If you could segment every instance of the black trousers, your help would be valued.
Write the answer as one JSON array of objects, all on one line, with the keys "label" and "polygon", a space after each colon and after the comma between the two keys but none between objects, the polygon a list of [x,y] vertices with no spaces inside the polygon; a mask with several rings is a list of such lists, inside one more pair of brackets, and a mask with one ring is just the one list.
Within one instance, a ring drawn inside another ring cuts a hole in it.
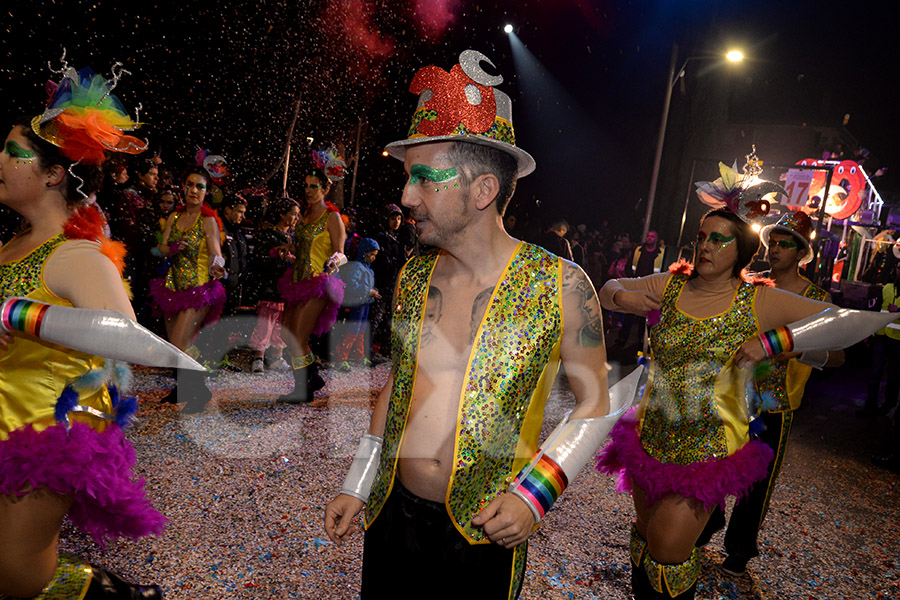
[{"label": "black trousers", "polygon": [[[755,483],[748,494],[735,505],[728,523],[724,543],[727,555],[740,559],[748,560],[759,555],[757,540],[759,530],[766,515],[777,478],[780,472],[793,420],[794,410],[780,413],[761,413],[765,429],[758,438],[773,449],[775,457],[769,467],[767,477]],[[703,545],[715,532],[723,527],[725,520],[724,514],[720,508],[716,508],[697,544]]]},{"label": "black trousers", "polygon": [[526,544],[510,551],[493,543],[471,545],[454,526],[444,504],[423,499],[412,494],[395,479],[394,487],[379,515],[366,531],[364,543],[361,600],[400,599],[458,599],[473,598],[495,600],[519,598],[524,572]]}]

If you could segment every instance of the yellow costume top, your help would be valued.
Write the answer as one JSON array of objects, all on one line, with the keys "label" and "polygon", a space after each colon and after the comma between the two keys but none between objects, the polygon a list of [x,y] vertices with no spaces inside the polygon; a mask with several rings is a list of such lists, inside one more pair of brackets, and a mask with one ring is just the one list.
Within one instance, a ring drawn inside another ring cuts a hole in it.
[{"label": "yellow costume top", "polygon": [[[14,334],[16,338],[9,350],[0,353],[0,440],[6,440],[10,432],[30,423],[39,432],[55,424],[54,411],[55,405],[64,388],[91,372],[103,370],[105,359],[50,344],[27,336]],[[10,297],[19,296],[50,304],[71,307],[71,303],[53,294],[44,281],[44,267],[54,253],[66,251],[65,244],[91,244],[99,250],[99,243],[82,240],[69,242],[62,233],[44,242],[22,259],[0,264],[0,302]],[[99,383],[90,389],[79,388],[79,404],[92,407],[106,413],[113,413],[112,403],[105,385]],[[109,422],[85,413],[71,413],[69,419],[86,423],[102,432]]]},{"label": "yellow costume top", "polygon": [[176,214],[169,236],[169,243],[186,242],[187,246],[173,256],[172,265],[167,274],[165,284],[169,290],[181,291],[204,285],[210,281],[209,272],[209,254],[202,222],[206,216],[203,212],[198,216],[195,223],[186,231],[181,231],[177,226],[178,221],[185,215],[184,211]]},{"label": "yellow costume top", "polygon": [[296,248],[296,260],[294,269],[293,280],[295,282],[314,277],[323,273],[325,263],[332,254],[332,245],[327,226],[328,219],[333,211],[327,210],[315,221],[308,224],[301,222],[295,228],[294,237]]}]

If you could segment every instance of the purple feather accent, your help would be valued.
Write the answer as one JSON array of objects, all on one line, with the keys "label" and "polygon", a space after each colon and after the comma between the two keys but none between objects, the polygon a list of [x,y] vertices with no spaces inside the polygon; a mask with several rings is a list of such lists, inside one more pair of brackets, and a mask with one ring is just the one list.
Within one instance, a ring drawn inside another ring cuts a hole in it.
[{"label": "purple feather accent", "polygon": [[156,305],[167,318],[187,309],[200,309],[208,306],[209,310],[201,326],[210,325],[218,321],[225,303],[226,295],[223,285],[217,280],[212,280],[203,285],[180,291],[172,290],[166,287],[164,278],[159,278],[150,281],[150,294]]},{"label": "purple feather accent", "polygon": [[56,402],[54,413],[55,420],[59,423],[68,423],[68,415],[74,407],[78,405],[80,397],[78,393],[70,386],[66,386],[60,395]]},{"label": "purple feather accent", "polygon": [[723,458],[688,464],[664,463],[650,456],[643,447],[637,429],[636,407],[625,414],[615,426],[610,435],[610,443],[598,454],[596,469],[610,475],[618,476],[617,492],[630,492],[634,484],[645,492],[648,506],[666,495],[673,494],[697,500],[707,511],[718,505],[724,509],[726,497],[735,495],[739,500],[746,495],[753,483],[766,477],[768,466],[775,456],[772,449],[758,440],[752,440],[731,455]]},{"label": "purple feather accent", "polygon": [[136,397],[126,397],[122,398],[116,409],[116,423],[123,429],[133,423],[138,408]]},{"label": "purple feather accent", "polygon": [[112,424],[101,433],[82,422],[73,422],[70,428],[57,424],[39,432],[30,424],[10,432],[8,439],[0,443],[0,494],[22,496],[37,488],[43,488],[60,495],[71,496],[73,500],[68,516],[76,526],[90,535],[102,548],[108,540],[121,536],[136,538],[152,534],[161,534],[167,520],[152,507],[143,490],[144,479],[136,479],[132,471],[135,461],[135,452],[118,427]]},{"label": "purple feather accent", "polygon": [[278,288],[287,305],[304,304],[313,299],[318,298],[326,298],[326,304],[320,314],[312,333],[314,335],[321,335],[330,330],[337,318],[338,310],[343,300],[345,283],[336,275],[330,275],[322,274],[296,282],[292,282],[293,266],[285,271],[284,275],[278,280]]}]

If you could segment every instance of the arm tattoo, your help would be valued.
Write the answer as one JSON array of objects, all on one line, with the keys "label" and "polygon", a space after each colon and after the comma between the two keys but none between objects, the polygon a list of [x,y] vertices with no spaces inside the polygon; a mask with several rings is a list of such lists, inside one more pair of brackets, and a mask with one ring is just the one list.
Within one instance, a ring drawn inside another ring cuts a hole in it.
[{"label": "arm tattoo", "polygon": [[473,303],[470,322],[470,342],[474,342],[480,322],[483,316],[494,289],[493,287],[485,289],[477,295]]},{"label": "arm tattoo", "polygon": [[579,307],[584,324],[578,331],[578,335],[581,346],[585,348],[593,348],[602,346],[604,342],[603,337],[604,333],[602,315],[596,293],[584,274],[580,269],[573,268],[564,268],[563,281],[563,293],[573,293],[578,299]]},{"label": "arm tattoo", "polygon": [[426,299],[426,308],[422,326],[421,339],[421,343],[426,344],[432,341],[436,335],[435,329],[437,324],[440,320],[442,313],[442,295],[439,289],[434,286],[429,286]]}]

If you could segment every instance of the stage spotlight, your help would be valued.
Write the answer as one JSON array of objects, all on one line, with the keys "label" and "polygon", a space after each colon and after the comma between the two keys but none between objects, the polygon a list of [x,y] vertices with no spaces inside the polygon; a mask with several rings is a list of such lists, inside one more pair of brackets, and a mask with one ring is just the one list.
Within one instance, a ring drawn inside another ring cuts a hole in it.
[{"label": "stage spotlight", "polygon": [[387,150],[385,150],[381,152],[383,157],[388,157],[389,155],[388,151]]},{"label": "stage spotlight", "polygon": [[512,24],[506,24],[503,29],[506,34],[510,34],[512,33],[514,28]]},{"label": "stage spotlight", "polygon": [[726,59],[731,62],[740,62],[745,58],[742,52],[738,50],[730,50],[726,55]]}]

